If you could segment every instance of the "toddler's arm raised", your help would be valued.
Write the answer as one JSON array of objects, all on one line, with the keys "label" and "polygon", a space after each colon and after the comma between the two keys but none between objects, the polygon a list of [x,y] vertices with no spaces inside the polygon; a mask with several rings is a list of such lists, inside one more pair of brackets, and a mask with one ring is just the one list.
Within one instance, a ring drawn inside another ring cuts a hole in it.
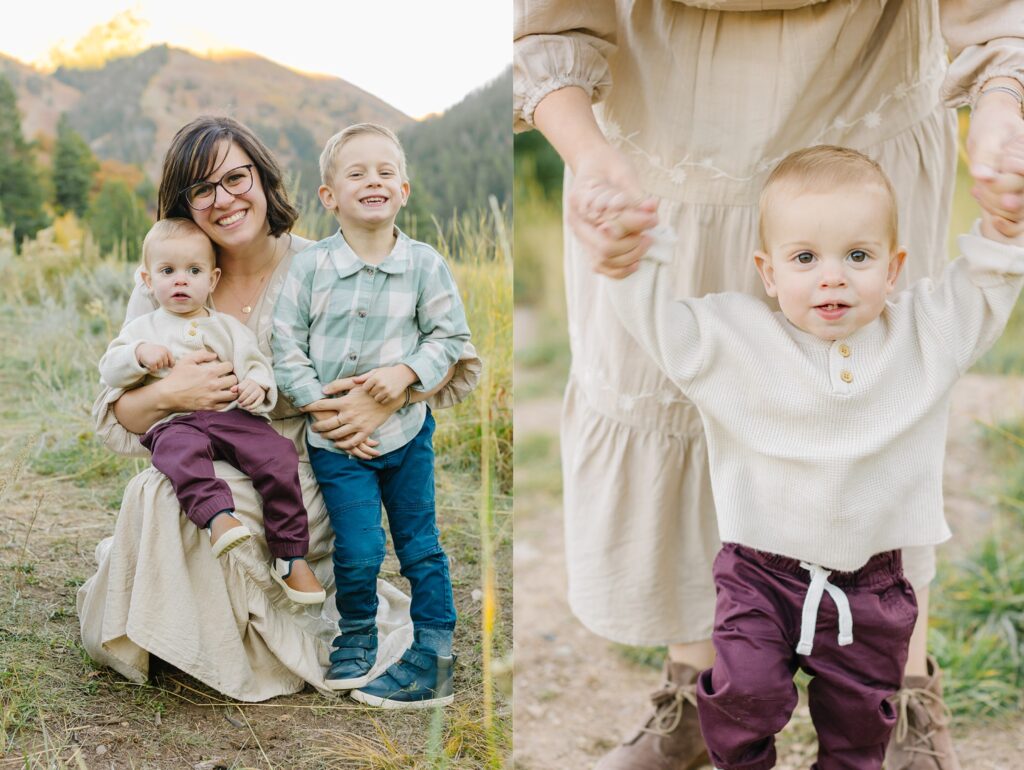
[{"label": "toddler's arm raised", "polygon": [[683,388],[702,370],[705,354],[699,319],[690,304],[672,299],[671,277],[666,269],[671,261],[671,233],[659,230],[654,231],[654,244],[632,274],[620,280],[612,279],[600,282],[611,304],[627,331],[673,382]]}]

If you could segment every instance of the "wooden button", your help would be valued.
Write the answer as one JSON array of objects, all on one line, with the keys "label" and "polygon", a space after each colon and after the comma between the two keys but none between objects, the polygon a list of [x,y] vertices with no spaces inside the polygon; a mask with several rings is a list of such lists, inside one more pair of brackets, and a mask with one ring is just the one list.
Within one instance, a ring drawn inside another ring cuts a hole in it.
[{"label": "wooden button", "polygon": [[853,374],[848,370],[842,370],[840,374],[840,378],[846,383],[851,383],[853,380]]},{"label": "wooden button", "polygon": [[838,350],[839,354],[843,357],[849,357],[851,352],[849,346],[844,343],[839,345]]}]

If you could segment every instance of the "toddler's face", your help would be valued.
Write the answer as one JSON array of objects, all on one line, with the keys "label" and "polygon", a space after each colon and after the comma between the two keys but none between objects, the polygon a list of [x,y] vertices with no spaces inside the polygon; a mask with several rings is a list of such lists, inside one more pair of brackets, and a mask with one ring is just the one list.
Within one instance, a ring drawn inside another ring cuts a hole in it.
[{"label": "toddler's face", "polygon": [[324,206],[335,214],[343,230],[350,227],[392,226],[408,197],[410,189],[408,182],[400,176],[401,159],[398,148],[385,136],[368,133],[351,137],[335,154],[331,176],[328,183],[319,188],[320,199]]},{"label": "toddler's face", "polygon": [[220,275],[220,269],[214,266],[215,262],[211,245],[205,237],[188,237],[164,240],[153,243],[142,275],[161,307],[175,314],[188,316],[202,313],[207,299],[214,289]]},{"label": "toddler's face", "polygon": [[776,297],[786,318],[797,327],[826,340],[843,339],[879,317],[899,275],[906,253],[892,244],[893,236],[890,232],[889,199],[880,185],[845,186],[830,192],[780,190],[774,193],[771,213],[766,217],[767,252],[756,252],[755,261],[769,296]]}]

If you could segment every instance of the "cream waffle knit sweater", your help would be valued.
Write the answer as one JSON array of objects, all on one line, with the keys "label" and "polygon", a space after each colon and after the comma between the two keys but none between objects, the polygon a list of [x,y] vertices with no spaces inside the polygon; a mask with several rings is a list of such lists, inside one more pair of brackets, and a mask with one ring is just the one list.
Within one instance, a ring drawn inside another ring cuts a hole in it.
[{"label": "cream waffle knit sweater", "polygon": [[942,513],[942,470],[950,394],[954,382],[1000,335],[1024,283],[1024,249],[993,242],[979,235],[960,236],[961,257],[950,263],[938,282],[923,279],[890,300],[880,317],[845,339],[830,342],[801,331],[756,298],[738,293],[712,294],[699,299],[672,300],[671,279],[658,257],[645,257],[638,272],[624,280],[602,282],[614,307],[629,332],[700,410],[707,436],[711,479],[722,540],[844,571],[858,569],[875,553],[908,546],[938,544],[951,535]]}]

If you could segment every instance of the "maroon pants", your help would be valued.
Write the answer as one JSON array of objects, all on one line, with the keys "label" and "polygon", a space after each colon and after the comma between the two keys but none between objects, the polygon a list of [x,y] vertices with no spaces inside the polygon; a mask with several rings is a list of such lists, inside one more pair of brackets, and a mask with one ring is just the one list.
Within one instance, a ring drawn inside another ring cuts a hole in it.
[{"label": "maroon pants", "polygon": [[841,588],[848,598],[853,621],[853,644],[838,646],[838,610],[827,592],[819,605],[812,652],[805,657],[794,652],[800,636],[802,606],[811,577],[795,560],[727,543],[717,555],[713,570],[717,591],[715,627],[713,634],[716,662],[698,678],[698,710],[701,727],[713,764],[722,770],[760,770],[775,767],[774,735],[788,722],[798,699],[793,677],[799,667],[813,677],[808,689],[810,713],[818,735],[819,755],[811,770],[870,770],[880,768],[896,715],[887,699],[899,689],[918,608],[912,589],[903,575],[899,551],[874,555],[858,572],[831,574],[829,582]]},{"label": "maroon pants", "polygon": [[168,476],[186,516],[199,527],[205,527],[217,512],[234,509],[234,501],[227,483],[214,475],[213,460],[224,460],[248,475],[262,499],[265,533],[270,553],[276,557],[305,556],[308,550],[308,524],[298,476],[298,458],[294,444],[276,432],[267,421],[240,409],[227,411],[197,411],[154,426],[140,440],[151,453],[153,466]]}]

